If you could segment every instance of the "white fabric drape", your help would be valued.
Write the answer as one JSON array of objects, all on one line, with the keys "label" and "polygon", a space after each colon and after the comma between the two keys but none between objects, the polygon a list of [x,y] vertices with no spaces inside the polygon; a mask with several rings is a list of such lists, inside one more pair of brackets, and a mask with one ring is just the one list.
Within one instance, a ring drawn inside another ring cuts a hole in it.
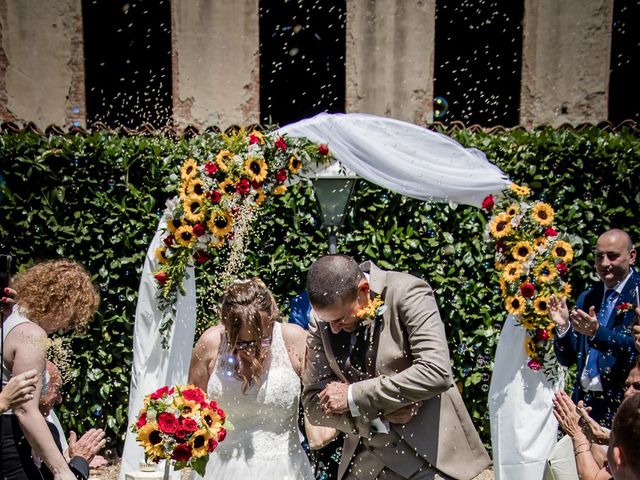
[{"label": "white fabric drape", "polygon": [[366,180],[396,192],[425,201],[452,202],[480,207],[483,199],[490,194],[497,194],[511,183],[503,172],[488,161],[484,153],[476,149],[464,147],[450,137],[407,122],[372,115],[355,113],[343,114],[322,114],[282,127],[279,131],[292,136],[304,136],[317,143],[326,143],[334,156],[340,163]]},{"label": "white fabric drape", "polygon": [[[154,251],[161,245],[161,233],[165,226],[162,220],[147,252],[139,289],[133,340],[133,361],[130,388],[128,418],[129,427],[136,422],[138,414],[143,405],[144,396],[166,385],[185,384],[187,380],[188,370],[195,334],[196,316],[195,280],[193,267],[188,267],[184,285],[187,296],[178,295],[176,316],[168,336],[168,349],[162,348],[159,329],[163,315],[157,304],[158,288],[152,274],[158,266]],[[124,474],[139,470],[139,463],[144,461],[144,451],[137,443],[134,435],[128,428],[125,442],[119,480],[124,480]],[[181,476],[179,472],[172,474],[173,480],[178,480]]]},{"label": "white fabric drape", "polygon": [[546,378],[543,372],[531,370],[527,365],[527,358],[524,347],[526,333],[524,328],[516,324],[517,318],[509,314],[501,331],[494,361],[494,368],[489,393],[489,405],[495,479],[500,480],[542,480],[546,463],[556,443],[558,424],[552,413],[552,402],[554,394],[562,388],[562,382],[551,383]]}]

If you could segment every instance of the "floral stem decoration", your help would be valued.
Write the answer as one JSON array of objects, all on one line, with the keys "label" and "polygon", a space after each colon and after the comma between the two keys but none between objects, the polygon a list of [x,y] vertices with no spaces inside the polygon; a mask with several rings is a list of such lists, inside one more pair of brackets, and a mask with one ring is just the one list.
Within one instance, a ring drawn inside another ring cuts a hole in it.
[{"label": "floral stem decoration", "polygon": [[573,249],[570,243],[563,239],[554,225],[556,219],[554,210],[549,204],[528,199],[531,193],[528,187],[513,184],[497,200],[491,195],[484,200],[482,208],[492,214],[486,228],[485,237],[495,255],[495,267],[499,276],[499,284],[505,308],[509,314],[516,316],[520,325],[526,330],[525,350],[529,358],[527,365],[534,370],[543,370],[548,379],[554,379],[557,371],[557,363],[552,344],[554,323],[549,319],[549,298],[553,295],[560,297],[568,297],[572,291],[566,280],[570,264],[573,259]]},{"label": "floral stem decoration", "polygon": [[221,253],[228,255],[224,271],[218,274],[218,287],[223,290],[233,279],[243,262],[246,240],[263,202],[271,197],[284,194],[290,181],[298,177],[305,166],[324,164],[330,162],[330,153],[327,145],[318,145],[302,137],[289,137],[273,131],[265,132],[240,130],[231,134],[214,134],[205,138],[194,157],[186,159],[181,167],[178,195],[168,201],[163,219],[166,224],[161,246],[155,252],[158,268],[153,272],[160,289],[158,305],[165,313],[160,329],[165,348],[168,330],[171,326],[178,292],[184,294],[183,282],[188,265],[203,264]]},{"label": "floral stem decoration", "polygon": [[209,401],[202,390],[192,385],[187,386],[177,385],[173,387],[165,386],[146,396],[137,421],[131,428],[138,442],[145,449],[145,459],[157,463],[161,460],[174,463],[174,470],[190,467],[203,477],[209,455],[226,436],[226,420],[225,412],[219,408],[215,401]]},{"label": "floral stem decoration", "polygon": [[379,294],[370,300],[368,304],[356,312],[356,318],[360,319],[360,324],[365,326],[367,329],[367,337],[371,343],[373,340],[373,332],[376,319],[381,318],[387,308],[387,307]]}]

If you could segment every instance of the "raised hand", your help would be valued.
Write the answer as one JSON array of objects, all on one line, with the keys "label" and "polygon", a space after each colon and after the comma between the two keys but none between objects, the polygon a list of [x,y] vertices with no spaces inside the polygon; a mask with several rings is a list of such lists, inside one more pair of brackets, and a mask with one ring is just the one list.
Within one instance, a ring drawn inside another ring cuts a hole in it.
[{"label": "raised hand", "polygon": [[71,431],[68,441],[69,448],[68,453],[70,458],[77,457],[83,457],[89,464],[98,452],[106,445],[105,432],[101,429],[91,429],[78,439],[75,432]]},{"label": "raised hand", "polygon": [[556,326],[562,330],[565,330],[569,325],[569,310],[566,301],[566,297],[558,298],[556,295],[552,295],[549,300],[549,316],[550,320],[556,324]]},{"label": "raised hand", "polygon": [[30,370],[22,373],[11,378],[0,393],[0,412],[15,408],[25,402],[29,400],[33,399],[33,393],[35,389],[38,378],[37,372],[34,368]]}]

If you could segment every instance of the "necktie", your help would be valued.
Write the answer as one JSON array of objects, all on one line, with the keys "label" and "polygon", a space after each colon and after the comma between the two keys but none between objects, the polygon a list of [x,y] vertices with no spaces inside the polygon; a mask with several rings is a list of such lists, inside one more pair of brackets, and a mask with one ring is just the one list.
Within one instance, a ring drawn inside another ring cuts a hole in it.
[{"label": "necktie", "polygon": [[[617,295],[616,289],[608,289],[605,294],[605,297],[597,315],[598,322],[602,326],[607,326],[609,318],[615,306]],[[585,367],[585,371],[589,379],[592,379],[598,375],[598,370],[597,363],[600,352],[594,348],[590,348],[587,360]]]},{"label": "necktie", "polygon": [[352,345],[349,357],[351,365],[362,373],[366,373],[366,369],[365,365],[367,346],[366,331],[365,327],[361,326],[352,334],[355,338],[351,338]]}]

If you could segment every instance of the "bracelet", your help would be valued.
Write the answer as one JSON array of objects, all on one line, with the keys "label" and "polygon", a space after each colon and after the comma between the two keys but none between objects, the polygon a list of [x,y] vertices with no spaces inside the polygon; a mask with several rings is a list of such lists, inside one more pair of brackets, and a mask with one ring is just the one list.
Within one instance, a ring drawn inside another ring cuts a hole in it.
[{"label": "bracelet", "polygon": [[585,442],[583,443],[582,443],[574,447],[574,450],[576,450],[581,447],[585,445],[588,445],[590,450],[591,444],[591,442]]},{"label": "bracelet", "polygon": [[590,449],[586,449],[588,450],[578,451],[575,452],[575,457],[576,457],[580,454],[590,452]]}]

